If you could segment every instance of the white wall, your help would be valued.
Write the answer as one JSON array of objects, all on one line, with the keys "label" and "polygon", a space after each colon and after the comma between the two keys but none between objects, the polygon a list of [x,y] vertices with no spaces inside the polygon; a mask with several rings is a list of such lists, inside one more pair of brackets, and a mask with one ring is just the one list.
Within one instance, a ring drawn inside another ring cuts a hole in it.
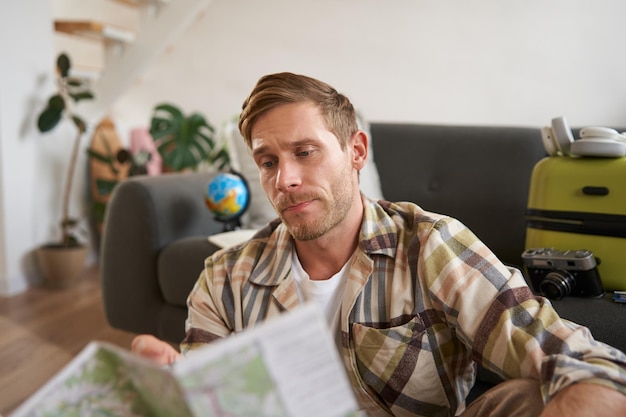
[{"label": "white wall", "polygon": [[[12,294],[23,290],[34,276],[32,256],[33,249],[46,237],[53,216],[47,208],[56,197],[52,195],[56,187],[55,181],[59,173],[58,167],[62,162],[56,160],[57,149],[63,147],[63,140],[50,142],[40,137],[35,128],[36,111],[41,108],[44,99],[54,86],[51,77],[53,73],[52,36],[49,1],[45,0],[25,0],[0,6],[0,53],[2,57],[0,84],[0,294]],[[52,158],[40,158],[45,153],[51,154]]]},{"label": "white wall", "polygon": [[626,14],[626,3],[620,0],[561,0],[541,1],[459,0],[437,1],[415,0],[328,0],[314,1],[272,0],[215,0],[189,30],[115,106],[114,115],[119,124],[126,126],[148,123],[152,106],[162,100],[174,101],[188,111],[201,110],[217,126],[239,111],[241,103],[259,77],[266,73],[280,71],[300,72],[323,79],[350,96],[358,107],[372,120],[543,126],[554,116],[565,115],[572,125],[626,125],[626,45],[623,18]]}]

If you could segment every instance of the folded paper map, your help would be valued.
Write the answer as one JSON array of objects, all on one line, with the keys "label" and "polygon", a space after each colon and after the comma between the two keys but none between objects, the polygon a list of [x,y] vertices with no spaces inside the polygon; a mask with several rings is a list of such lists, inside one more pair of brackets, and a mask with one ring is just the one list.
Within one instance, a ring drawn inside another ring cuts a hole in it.
[{"label": "folded paper map", "polygon": [[92,342],[63,369],[13,413],[12,417],[35,416],[170,416],[185,417],[189,416],[324,417],[361,416],[358,407],[324,318],[314,305],[305,305],[280,317],[192,352],[169,368],[162,368],[119,347],[101,342]]}]

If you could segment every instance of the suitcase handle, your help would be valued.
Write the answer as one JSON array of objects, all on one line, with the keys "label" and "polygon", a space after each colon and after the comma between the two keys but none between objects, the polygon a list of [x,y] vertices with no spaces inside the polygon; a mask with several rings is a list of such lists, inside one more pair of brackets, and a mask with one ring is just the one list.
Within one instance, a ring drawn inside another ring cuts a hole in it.
[{"label": "suitcase handle", "polygon": [[526,214],[527,227],[538,229],[557,231],[580,234],[587,234],[625,238],[626,236],[626,215],[621,215],[579,212],[544,210],[528,208]]},{"label": "suitcase handle", "polygon": [[609,194],[609,189],[608,187],[600,186],[584,186],[582,189],[583,194],[593,196],[605,196]]}]

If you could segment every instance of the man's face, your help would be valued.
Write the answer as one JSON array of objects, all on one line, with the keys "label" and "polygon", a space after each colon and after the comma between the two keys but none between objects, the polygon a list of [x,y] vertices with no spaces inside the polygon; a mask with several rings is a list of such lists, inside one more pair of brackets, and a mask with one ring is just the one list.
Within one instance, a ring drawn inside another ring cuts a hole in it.
[{"label": "man's face", "polygon": [[355,197],[359,195],[357,168],[352,161],[353,152],[350,145],[343,151],[335,134],[329,131],[317,107],[310,103],[297,103],[278,106],[260,117],[252,127],[252,154],[260,172],[260,180],[267,195],[278,214],[296,240],[312,240],[322,236],[341,223],[346,218]]}]

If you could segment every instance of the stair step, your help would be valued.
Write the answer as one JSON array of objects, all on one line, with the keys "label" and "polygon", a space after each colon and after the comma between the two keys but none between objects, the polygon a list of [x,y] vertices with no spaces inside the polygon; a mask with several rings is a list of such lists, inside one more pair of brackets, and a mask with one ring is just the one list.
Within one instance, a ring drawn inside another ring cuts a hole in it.
[{"label": "stair step", "polygon": [[106,23],[88,20],[81,21],[75,20],[55,20],[55,31],[76,35],[90,37],[94,37],[99,39],[116,41],[126,43],[130,43],[134,42],[136,35],[133,31]]},{"label": "stair step", "polygon": [[141,7],[142,6],[155,5],[169,2],[169,0],[112,0],[115,1],[115,2],[131,6]]}]

